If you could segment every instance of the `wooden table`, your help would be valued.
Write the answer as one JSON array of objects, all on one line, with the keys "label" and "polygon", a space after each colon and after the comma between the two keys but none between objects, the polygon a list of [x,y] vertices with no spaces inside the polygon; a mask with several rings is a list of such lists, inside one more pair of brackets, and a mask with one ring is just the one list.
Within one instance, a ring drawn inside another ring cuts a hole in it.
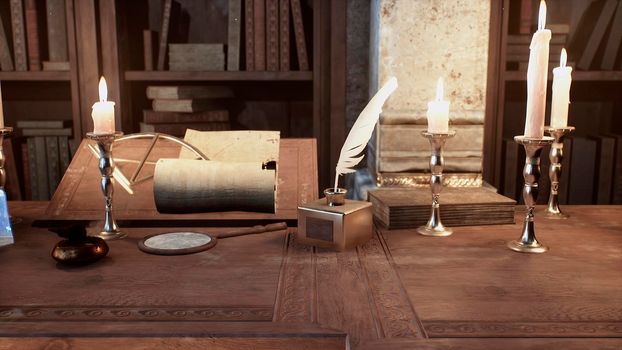
[{"label": "wooden table", "polygon": [[[15,245],[0,248],[0,349],[29,348],[152,349],[156,348],[265,349],[415,349],[622,349],[622,206],[587,206],[565,207],[571,218],[562,222],[537,218],[538,237],[552,249],[542,255],[518,254],[505,248],[505,242],[518,237],[521,225],[456,228],[453,236],[442,238],[423,237],[410,230],[378,231],[374,239],[355,250],[339,253],[297,245],[294,237],[277,232],[221,240],[214,249],[198,254],[172,257],[148,255],[138,250],[135,243],[146,234],[167,230],[154,228],[127,228],[130,238],[110,243],[110,255],[96,264],[79,268],[58,267],[49,254],[58,237],[42,228],[30,227],[30,221],[40,216],[47,203],[10,202],[11,214],[26,219],[15,227]],[[216,232],[223,229],[194,228],[199,231]],[[523,213],[519,208],[517,222]]]}]

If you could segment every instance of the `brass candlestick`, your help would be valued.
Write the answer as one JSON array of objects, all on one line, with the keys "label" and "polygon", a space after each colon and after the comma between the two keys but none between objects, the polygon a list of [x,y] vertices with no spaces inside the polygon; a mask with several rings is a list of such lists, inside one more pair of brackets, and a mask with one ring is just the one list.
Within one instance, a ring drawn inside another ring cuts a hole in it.
[{"label": "brass candlestick", "polygon": [[432,201],[431,214],[427,224],[417,228],[417,233],[428,236],[448,236],[452,234],[453,230],[444,226],[441,221],[439,199],[443,184],[442,179],[442,174],[444,162],[443,155],[443,147],[447,139],[455,135],[455,131],[452,130],[447,133],[431,133],[424,130],[421,134],[430,141],[431,148],[430,169],[431,171],[430,184],[432,195]]},{"label": "brass candlestick", "polygon": [[515,136],[514,140],[518,143],[524,146],[526,153],[525,165],[523,171],[524,182],[523,193],[523,199],[525,203],[526,211],[522,233],[519,240],[508,242],[507,246],[511,249],[518,252],[533,253],[541,253],[546,252],[548,248],[538,242],[535,231],[534,222],[534,211],[538,194],[538,181],[540,177],[540,156],[543,147],[552,143],[554,138],[545,136],[542,138],[531,138],[523,136]]},{"label": "brass candlestick", "polygon": [[12,226],[11,219],[8,212],[8,204],[5,190],[6,178],[6,173],[4,167],[5,161],[5,157],[2,145],[4,138],[12,133],[13,129],[10,127],[2,127],[0,130],[0,246],[14,243],[12,231]]},{"label": "brass candlestick", "polygon": [[101,238],[107,240],[120,239],[127,235],[120,231],[115,221],[112,210],[113,192],[114,192],[113,179],[114,164],[112,156],[112,145],[115,139],[120,137],[124,134],[121,132],[115,132],[113,133],[103,134],[87,133],[88,138],[96,141],[100,156],[99,161],[99,169],[102,176],[101,187],[105,202],[105,219],[102,231],[96,235]]},{"label": "brass candlestick", "polygon": [[551,182],[550,197],[549,195],[548,205],[544,213],[545,217],[553,219],[565,219],[569,217],[567,214],[563,213],[559,207],[559,200],[558,196],[559,182],[561,178],[563,153],[563,142],[566,136],[567,135],[575,130],[575,128],[571,126],[561,128],[557,128],[549,126],[545,126],[544,130],[554,138],[554,141],[551,147],[549,155],[550,161],[549,177]]}]

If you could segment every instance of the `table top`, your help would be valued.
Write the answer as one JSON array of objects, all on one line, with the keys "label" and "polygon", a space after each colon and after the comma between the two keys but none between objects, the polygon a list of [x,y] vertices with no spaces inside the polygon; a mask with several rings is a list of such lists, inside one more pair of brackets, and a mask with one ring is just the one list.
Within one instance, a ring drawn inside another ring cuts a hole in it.
[{"label": "table top", "polygon": [[[551,220],[536,216],[536,229],[539,239],[551,248],[546,254],[519,254],[506,248],[505,243],[520,236],[522,208],[517,208],[517,225],[456,227],[453,236],[441,238],[420,236],[413,230],[377,230],[372,240],[352,251],[336,252],[300,245],[285,231],[223,239],[209,251],[185,256],[159,256],[142,253],[136,246],[141,237],[172,228],[124,228],[130,237],[109,243],[110,255],[95,264],[78,268],[61,267],[49,256],[58,236],[30,223],[45,211],[46,202],[11,202],[11,215],[25,219],[14,227],[15,245],[0,247],[0,350],[20,346],[43,348],[50,345],[105,349],[122,344],[124,348],[150,348],[192,345],[222,349],[249,347],[260,349],[306,348],[311,349],[408,349],[474,349],[491,348],[542,349],[622,348],[622,206],[568,206],[563,209],[572,216],[566,220]],[[194,231],[214,233],[227,229],[194,227]]]}]

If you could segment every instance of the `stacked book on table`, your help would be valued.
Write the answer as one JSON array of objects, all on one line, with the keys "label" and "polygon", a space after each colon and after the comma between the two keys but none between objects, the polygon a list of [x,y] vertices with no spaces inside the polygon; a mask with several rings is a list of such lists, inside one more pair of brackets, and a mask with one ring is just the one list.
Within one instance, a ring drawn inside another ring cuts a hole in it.
[{"label": "stacked book on table", "polygon": [[227,99],[234,96],[230,87],[220,86],[149,86],[146,93],[148,98],[152,100],[152,110],[144,110],[143,121],[140,126],[141,132],[157,132],[182,137],[187,129],[205,131],[230,130],[229,113],[225,107]]},{"label": "stacked book on table", "polygon": [[72,134],[71,121],[63,120],[31,121],[20,120],[16,124],[17,128],[22,136],[26,138],[26,142],[22,146],[22,158],[23,162],[25,195],[27,199],[38,200],[49,200],[55,191],[65,171],[69,165],[71,158],[70,144],[69,139]]},{"label": "stacked book on table", "polygon": [[[491,189],[483,187],[465,188],[451,188],[445,187],[442,192],[440,198],[440,209],[442,222],[449,227],[456,226],[514,224],[514,214],[516,201],[498,194]],[[431,193],[429,187],[421,188],[381,188],[369,192],[369,200],[373,205],[374,218],[382,225],[389,229],[396,229],[415,228],[426,224],[430,216],[431,210]]]}]

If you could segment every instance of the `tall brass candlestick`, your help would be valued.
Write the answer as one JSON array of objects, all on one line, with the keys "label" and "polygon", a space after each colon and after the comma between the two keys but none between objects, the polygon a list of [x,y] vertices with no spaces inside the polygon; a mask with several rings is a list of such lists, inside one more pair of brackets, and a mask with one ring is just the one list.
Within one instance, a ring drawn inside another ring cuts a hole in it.
[{"label": "tall brass candlestick", "polygon": [[431,214],[427,224],[418,228],[417,233],[428,236],[450,236],[454,231],[444,226],[441,221],[439,199],[442,188],[442,174],[444,162],[442,150],[447,138],[455,136],[455,131],[451,130],[447,133],[432,133],[425,131],[421,134],[430,141],[431,148],[430,169],[431,171],[430,184],[432,195],[432,201]]},{"label": "tall brass candlestick", "polygon": [[563,143],[565,136],[575,130],[575,128],[571,126],[560,128],[548,126],[545,126],[545,132],[552,136],[554,140],[549,153],[550,163],[549,176],[551,183],[548,205],[544,213],[545,217],[555,219],[565,219],[569,217],[567,214],[563,213],[559,207],[559,197],[558,199],[559,183],[561,178],[563,154]]},{"label": "tall brass candlestick", "polygon": [[102,192],[105,200],[105,216],[104,225],[102,231],[95,235],[106,240],[120,239],[127,235],[120,231],[113,215],[112,206],[114,189],[113,182],[113,178],[114,164],[112,156],[112,145],[115,139],[123,135],[122,131],[104,134],[87,133],[88,138],[96,141],[100,156],[99,161],[99,169],[102,176],[101,185]]},{"label": "tall brass candlestick", "polygon": [[534,212],[539,190],[538,182],[540,177],[540,157],[542,149],[545,145],[550,145],[553,141],[553,137],[533,138],[522,136],[517,136],[513,139],[518,143],[524,146],[526,153],[525,165],[523,171],[524,185],[522,194],[526,209],[526,213],[521,237],[517,240],[508,242],[507,246],[511,249],[518,252],[533,253],[542,253],[548,251],[547,247],[538,242],[535,231],[534,220]]}]

